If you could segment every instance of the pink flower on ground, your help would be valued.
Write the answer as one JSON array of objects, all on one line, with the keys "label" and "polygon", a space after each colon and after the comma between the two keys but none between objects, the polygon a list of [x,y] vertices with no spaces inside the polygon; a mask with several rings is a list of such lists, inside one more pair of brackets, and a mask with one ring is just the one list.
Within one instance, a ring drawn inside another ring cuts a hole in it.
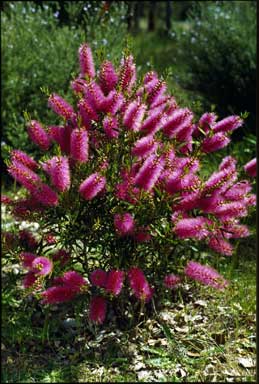
[{"label": "pink flower on ground", "polygon": [[85,43],[81,45],[79,49],[79,60],[81,72],[81,76],[85,76],[86,75],[90,77],[90,78],[94,78],[95,76],[95,70],[93,58],[92,51],[88,44]]},{"label": "pink flower on ground", "polygon": [[12,161],[15,160],[21,163],[32,170],[36,170],[38,167],[38,165],[36,161],[24,152],[19,150],[12,150],[11,153],[11,157]]},{"label": "pink flower on ground", "polygon": [[124,276],[124,272],[119,270],[112,270],[108,272],[107,280],[106,283],[105,288],[108,293],[110,293],[115,296],[118,296],[121,291],[123,284]]},{"label": "pink flower on ground", "polygon": [[133,233],[135,225],[133,217],[130,213],[126,213],[124,214],[115,214],[114,217],[114,225],[120,236],[123,236],[128,235]]},{"label": "pink flower on ground", "polygon": [[107,276],[107,272],[101,269],[95,269],[90,275],[90,280],[93,285],[98,287],[105,288],[106,284]]},{"label": "pink flower on ground", "polygon": [[228,284],[228,282],[214,269],[208,266],[205,266],[193,261],[190,261],[185,268],[185,273],[188,277],[197,281],[203,284],[208,285],[220,290],[225,288]]},{"label": "pink flower on ground", "polygon": [[50,146],[50,139],[47,133],[39,122],[35,120],[32,120],[28,125],[28,133],[31,140],[43,150],[46,151]]},{"label": "pink flower on ground", "polygon": [[89,315],[90,321],[97,324],[101,324],[104,322],[106,314],[107,306],[107,302],[103,297],[99,296],[95,296],[91,299],[89,311]]},{"label": "pink flower on ground", "polygon": [[152,298],[154,290],[149,285],[146,279],[142,270],[136,267],[132,267],[128,272],[128,275],[130,286],[134,293],[137,298],[146,302],[147,302]]},{"label": "pink flower on ground", "polygon": [[82,182],[79,188],[79,191],[83,198],[87,200],[91,200],[92,199],[103,190],[106,184],[106,178],[97,173],[94,173]]},{"label": "pink flower on ground", "polygon": [[179,276],[173,274],[169,274],[164,277],[164,283],[165,287],[170,288],[170,289],[175,287],[176,286],[180,283],[181,279]]},{"label": "pink flower on ground", "polygon": [[246,171],[248,175],[252,177],[256,177],[256,163],[257,161],[255,157],[254,159],[253,159],[247,163],[244,167],[245,173]]},{"label": "pink flower on ground", "polygon": [[56,304],[66,302],[72,300],[76,295],[76,293],[73,289],[72,291],[70,286],[54,286],[49,288],[43,292],[42,293],[43,300],[40,302],[43,304]]},{"label": "pink flower on ground", "polygon": [[75,161],[76,160],[81,163],[84,163],[88,161],[88,151],[89,147],[88,138],[88,132],[85,130],[74,129],[71,134],[71,135],[70,147],[71,155]]},{"label": "pink flower on ground", "polygon": [[35,274],[45,276],[52,272],[53,268],[53,264],[51,260],[46,257],[43,257],[39,256],[41,257],[36,257],[32,262],[31,266],[32,270]]},{"label": "pink flower on ground", "polygon": [[192,238],[200,240],[208,236],[209,235],[209,231],[207,227],[207,226],[210,222],[209,220],[204,217],[198,217],[194,218],[185,218],[178,221],[175,226],[174,231],[178,237],[183,239],[188,238]]}]

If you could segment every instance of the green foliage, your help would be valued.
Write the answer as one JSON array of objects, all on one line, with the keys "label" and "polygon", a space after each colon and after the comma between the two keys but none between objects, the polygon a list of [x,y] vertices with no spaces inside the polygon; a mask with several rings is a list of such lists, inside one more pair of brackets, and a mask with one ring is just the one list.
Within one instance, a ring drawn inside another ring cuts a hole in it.
[{"label": "green foliage", "polygon": [[[43,2],[41,7],[33,2],[19,2],[5,2],[2,14],[2,65],[3,91],[2,117],[3,133],[2,140],[12,147],[18,147],[23,150],[27,150],[37,156],[38,153],[28,140],[23,114],[25,110],[35,119],[39,118],[46,124],[50,123],[55,124],[52,113],[46,107],[48,97],[43,97],[44,90],[40,89],[43,86],[70,100],[70,82],[73,74],[78,72],[78,65],[75,59],[79,45],[87,39],[95,49],[96,59],[103,59],[112,55],[113,59],[120,58],[126,32],[126,27],[124,22],[126,9],[124,5],[118,6],[110,6],[109,11],[103,12],[103,2],[64,2],[64,6],[70,16],[67,25],[60,23],[56,12],[60,12],[61,2]],[[81,23],[76,22],[80,16]]]},{"label": "green foliage", "polygon": [[251,113],[247,121],[250,132],[254,132],[255,116],[255,93],[256,71],[256,1],[245,2],[241,1],[207,1],[195,3],[183,28],[175,30],[179,44],[182,48],[182,62],[186,62],[186,70],[182,81],[188,88],[202,92],[206,97],[208,106],[212,103],[216,104],[219,113],[224,116],[230,113],[235,114],[246,111]]}]

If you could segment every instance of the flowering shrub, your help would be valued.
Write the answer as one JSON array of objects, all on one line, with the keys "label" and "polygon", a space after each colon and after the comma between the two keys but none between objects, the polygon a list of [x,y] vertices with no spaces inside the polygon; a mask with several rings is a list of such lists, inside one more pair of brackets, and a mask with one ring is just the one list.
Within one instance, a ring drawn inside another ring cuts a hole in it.
[{"label": "flowering shrub", "polygon": [[[184,276],[220,290],[228,284],[220,274],[210,267],[191,261],[185,266],[181,265],[181,255],[175,251],[180,247],[182,255],[192,242],[205,242],[210,250],[228,256],[232,254],[233,246],[228,239],[249,236],[249,229],[239,221],[248,214],[249,208],[255,204],[255,195],[251,192],[252,186],[248,180],[239,180],[235,159],[230,156],[224,158],[215,172],[206,180],[202,175],[202,160],[207,154],[223,148],[229,143],[231,132],[241,126],[243,122],[239,116],[230,116],[221,120],[213,113],[204,113],[197,122],[191,110],[179,107],[174,98],[166,93],[166,83],[154,72],[148,72],[141,82],[137,82],[135,63],[131,55],[124,55],[119,68],[115,68],[110,61],[103,62],[99,69],[95,68],[91,48],[87,43],[79,48],[80,75],[70,83],[75,97],[74,107],[55,93],[49,95],[48,105],[60,118],[60,126],[46,126],[34,120],[28,122],[29,137],[43,152],[42,160],[38,162],[18,149],[11,152],[11,160],[8,165],[9,174],[27,190],[27,198],[12,201],[3,195],[2,201],[10,207],[14,216],[27,221],[37,221],[40,225],[36,239],[27,231],[20,234],[20,242],[14,249],[26,271],[23,282],[24,288],[38,297],[42,305],[63,303],[78,297],[89,302],[89,320],[100,325],[104,322],[109,303],[117,304],[121,301],[140,302],[142,307],[161,291],[179,286]],[[252,178],[256,173],[256,159],[243,168]]]}]

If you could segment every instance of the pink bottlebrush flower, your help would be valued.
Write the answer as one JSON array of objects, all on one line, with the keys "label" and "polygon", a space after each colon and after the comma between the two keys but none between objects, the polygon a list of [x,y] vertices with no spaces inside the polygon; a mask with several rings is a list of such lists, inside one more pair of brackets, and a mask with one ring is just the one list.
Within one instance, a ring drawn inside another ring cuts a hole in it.
[{"label": "pink bottlebrush flower", "polygon": [[206,135],[215,123],[218,117],[215,113],[213,113],[205,112],[201,117],[193,132],[193,136],[196,137],[200,135],[201,134],[201,130],[200,132],[199,127]]},{"label": "pink bottlebrush flower", "polygon": [[93,296],[90,303],[89,314],[90,321],[97,324],[101,324],[104,322],[106,314],[107,306],[107,302],[103,297],[99,296]]},{"label": "pink bottlebrush flower", "polygon": [[158,74],[154,71],[149,71],[151,72],[147,72],[144,77],[143,83],[146,84],[151,81],[157,79],[158,79]]},{"label": "pink bottlebrush flower", "polygon": [[142,158],[144,158],[154,152],[158,148],[158,144],[155,140],[153,135],[149,135],[143,137],[136,142],[135,141],[134,147],[133,147],[131,152],[133,156],[136,156],[141,159]]},{"label": "pink bottlebrush flower", "polygon": [[39,256],[41,257],[36,257],[32,262],[31,266],[32,270],[35,274],[45,276],[52,272],[53,268],[53,264],[51,260],[46,257],[43,257]]},{"label": "pink bottlebrush flower", "polygon": [[32,120],[28,125],[28,133],[31,140],[43,150],[48,150],[50,146],[50,139],[47,133],[39,122],[35,120]]},{"label": "pink bottlebrush flower", "polygon": [[123,123],[126,127],[135,132],[140,130],[142,120],[144,116],[146,108],[146,105],[142,104],[139,104],[138,101],[133,101],[127,107],[123,117]]},{"label": "pink bottlebrush flower", "polygon": [[130,213],[127,213],[123,214],[115,214],[114,217],[114,225],[120,236],[123,236],[128,235],[133,233],[135,226],[134,220],[132,215]]},{"label": "pink bottlebrush flower", "polygon": [[122,289],[124,277],[124,272],[119,270],[112,270],[108,272],[105,288],[107,292],[115,296],[118,296],[120,293]]},{"label": "pink bottlebrush flower", "polygon": [[31,249],[37,248],[38,242],[35,238],[32,233],[26,230],[22,230],[20,231],[19,232],[19,238],[23,244],[25,246]]},{"label": "pink bottlebrush flower", "polygon": [[233,184],[237,177],[237,174],[235,170],[230,168],[228,168],[212,173],[212,174],[209,179],[205,182],[203,190],[203,196],[207,194],[220,189],[223,192],[231,185]]},{"label": "pink bottlebrush flower", "polygon": [[132,267],[128,272],[128,275],[130,286],[132,290],[137,298],[146,302],[147,302],[152,298],[154,290],[149,285],[142,270],[136,267]]},{"label": "pink bottlebrush flower", "polygon": [[12,199],[5,195],[1,195],[1,203],[2,203],[6,205],[12,205],[14,201]]},{"label": "pink bottlebrush flower", "polygon": [[228,218],[243,217],[247,215],[247,210],[245,205],[241,202],[237,201],[234,201],[229,203],[225,203],[216,207],[213,212],[216,217],[221,218],[224,220]]},{"label": "pink bottlebrush flower", "polygon": [[163,126],[165,118],[161,109],[157,109],[159,110],[149,112],[146,118],[143,122],[140,128],[140,130],[145,132],[149,134],[153,134],[155,133]]},{"label": "pink bottlebrush flower", "polygon": [[90,280],[93,285],[98,287],[105,288],[106,284],[107,276],[107,272],[101,269],[95,269],[90,275]]},{"label": "pink bottlebrush flower", "polygon": [[93,58],[92,51],[89,45],[85,43],[81,45],[79,49],[79,62],[80,66],[81,74],[82,77],[86,75],[90,77],[90,78],[94,78],[95,76],[95,70]]},{"label": "pink bottlebrush flower", "polygon": [[173,194],[180,191],[186,191],[195,189],[199,186],[200,182],[200,181],[199,177],[191,173],[189,173],[184,176],[182,176],[182,171],[183,170],[179,169],[172,173],[172,176],[166,181],[165,188],[168,193]]},{"label": "pink bottlebrush flower", "polygon": [[171,216],[171,221],[175,224],[179,221],[184,218],[188,218],[188,216],[186,212],[182,211],[175,211]]},{"label": "pink bottlebrush flower", "polygon": [[32,272],[28,272],[25,276],[23,280],[22,284],[25,289],[33,287],[33,286],[36,282],[38,278],[38,276],[34,273]]},{"label": "pink bottlebrush flower", "polygon": [[250,176],[252,177],[256,177],[256,158],[253,159],[247,163],[244,167],[245,172]]},{"label": "pink bottlebrush flower", "polygon": [[219,166],[219,169],[220,171],[225,169],[229,169],[230,168],[234,170],[236,169],[236,166],[237,160],[235,159],[231,156],[226,156],[221,162]]},{"label": "pink bottlebrush flower", "polygon": [[124,101],[124,97],[121,93],[117,92],[114,90],[112,90],[104,100],[102,107],[103,111],[104,111],[107,113],[109,113],[114,116],[121,108],[123,105]]},{"label": "pink bottlebrush flower", "polygon": [[11,153],[11,160],[13,161],[15,160],[23,164],[32,170],[36,170],[38,167],[38,165],[36,161],[24,152],[19,150],[12,150]]},{"label": "pink bottlebrush flower", "polygon": [[130,92],[136,80],[136,66],[133,60],[134,60],[132,55],[123,58],[121,62],[121,67],[119,77],[119,86],[121,87],[122,91],[126,91]]},{"label": "pink bottlebrush flower", "polygon": [[63,281],[65,285],[70,287],[71,289],[76,291],[79,292],[81,288],[87,284],[86,281],[82,275],[75,271],[68,271],[64,273],[63,277]]},{"label": "pink bottlebrush flower", "polygon": [[134,235],[134,238],[137,243],[141,243],[150,241],[151,237],[150,233],[148,231],[149,228],[141,227],[137,229]]},{"label": "pink bottlebrush flower", "polygon": [[170,117],[173,112],[178,109],[179,109],[179,108],[174,97],[172,96],[170,97],[169,97],[167,102],[166,105],[167,103],[166,115]]},{"label": "pink bottlebrush flower", "polygon": [[114,138],[118,138],[119,134],[119,124],[117,118],[112,116],[106,116],[103,121],[103,128],[105,133],[107,137],[111,139]]},{"label": "pink bottlebrush flower", "polygon": [[209,220],[204,217],[198,217],[194,218],[185,218],[178,221],[175,225],[174,231],[177,236],[178,237],[182,239],[188,238],[192,238],[200,240],[208,236],[209,235],[208,224],[210,224],[210,220]]},{"label": "pink bottlebrush flower", "polygon": [[56,304],[70,301],[71,300],[76,296],[76,292],[75,290],[71,290],[71,286],[53,286],[41,293],[43,300],[40,302],[43,304]]},{"label": "pink bottlebrush flower", "polygon": [[235,201],[242,200],[243,197],[250,192],[252,188],[250,183],[249,182],[245,180],[246,181],[239,182],[230,187],[227,191],[224,192],[224,198],[228,200]]},{"label": "pink bottlebrush flower", "polygon": [[164,277],[164,283],[165,287],[171,289],[175,287],[180,283],[181,279],[179,276],[173,274],[169,274]]},{"label": "pink bottlebrush flower", "polygon": [[224,289],[228,284],[228,282],[214,269],[208,266],[205,266],[193,261],[190,261],[185,268],[185,273],[188,277],[201,283],[207,285],[214,287],[216,289]]},{"label": "pink bottlebrush flower", "polygon": [[70,141],[72,129],[73,128],[69,125],[65,125],[64,127],[62,126],[49,126],[49,134],[50,138],[58,143],[60,147],[62,152],[66,153],[68,156],[70,153]]},{"label": "pink bottlebrush flower", "polygon": [[166,83],[163,81],[159,80],[157,83],[149,93],[147,99],[147,101],[150,105],[152,109],[152,106],[156,105],[157,102],[160,101],[163,96],[163,95],[166,90]]},{"label": "pink bottlebrush flower", "polygon": [[103,92],[107,95],[110,91],[114,89],[118,81],[118,76],[116,73],[112,63],[109,61],[104,61],[101,66],[100,71],[100,85]]},{"label": "pink bottlebrush flower", "polygon": [[256,194],[249,194],[249,195],[244,197],[244,203],[246,207],[252,206],[256,206],[257,201],[256,196],[257,198]]},{"label": "pink bottlebrush flower", "polygon": [[104,106],[105,106],[106,99],[99,85],[93,81],[92,82],[88,84],[85,93],[85,97],[86,101],[90,104],[93,109],[97,111],[102,111],[103,107]]},{"label": "pink bottlebrush flower", "polygon": [[26,268],[31,269],[32,267],[32,263],[37,257],[38,256],[34,254],[29,252],[23,252],[20,254],[20,258],[22,262],[23,267]]},{"label": "pink bottlebrush flower", "polygon": [[151,154],[144,162],[144,163],[138,172],[134,179],[134,184],[142,188],[147,191],[151,191],[158,179],[165,166],[165,158],[161,156],[161,157]]},{"label": "pink bottlebrush flower", "polygon": [[86,130],[80,129],[74,129],[71,134],[70,149],[71,155],[73,159],[81,163],[84,163],[88,161],[88,152],[89,146],[88,137],[88,133]]},{"label": "pink bottlebrush flower", "polygon": [[53,93],[49,98],[48,101],[48,106],[58,115],[66,119],[66,120],[70,119],[73,123],[75,120],[75,113],[72,106],[60,96],[56,94]]},{"label": "pink bottlebrush flower", "polygon": [[207,196],[201,197],[198,204],[200,209],[204,211],[202,212],[209,213],[213,213],[216,207],[225,201],[224,197],[222,197],[220,193],[212,193],[211,195]]},{"label": "pink bottlebrush flower", "polygon": [[79,113],[82,120],[83,125],[88,129],[91,127],[91,120],[98,121],[99,117],[96,111],[90,104],[88,100],[81,99],[78,104]]},{"label": "pink bottlebrush flower", "polygon": [[106,184],[106,178],[97,173],[94,173],[82,182],[79,188],[79,191],[83,198],[87,200],[91,200],[92,199],[99,193],[103,190]]},{"label": "pink bottlebrush flower", "polygon": [[218,121],[218,122],[214,124],[212,128],[215,133],[220,132],[224,133],[232,131],[238,128],[243,125],[243,120],[238,116],[233,115],[223,119],[224,120]]},{"label": "pink bottlebrush flower", "polygon": [[180,108],[181,109],[176,109],[167,119],[166,121],[163,125],[163,130],[164,134],[170,138],[174,136],[178,129],[182,127],[187,125],[191,126],[193,117],[193,113],[187,108],[182,109]]},{"label": "pink bottlebrush flower", "polygon": [[231,256],[233,252],[233,248],[231,244],[227,241],[225,240],[221,237],[213,237],[209,240],[208,247],[219,253],[227,256]]},{"label": "pink bottlebrush flower", "polygon": [[69,189],[70,187],[70,172],[68,158],[63,156],[54,156],[54,157],[42,164],[43,168],[46,172],[50,174],[52,184],[58,191],[63,192]]},{"label": "pink bottlebrush flower", "polygon": [[238,224],[234,223],[229,223],[231,224],[226,224],[222,229],[224,232],[224,237],[228,239],[229,238],[242,238],[247,237],[251,234],[247,226],[245,225]]},{"label": "pink bottlebrush flower", "polygon": [[190,210],[198,207],[200,202],[200,192],[198,189],[197,191],[189,192],[184,192],[181,197],[180,201],[176,203],[173,207],[174,210],[179,211],[188,211]]},{"label": "pink bottlebrush flower", "polygon": [[63,277],[59,276],[52,279],[52,284],[56,286],[64,286],[64,282]]},{"label": "pink bottlebrush flower", "polygon": [[208,153],[214,152],[227,146],[230,142],[231,141],[229,137],[225,136],[222,132],[217,132],[219,133],[215,133],[212,137],[208,137],[203,140],[201,148],[203,152]]},{"label": "pink bottlebrush flower", "polygon": [[45,206],[56,206],[58,203],[58,196],[48,185],[44,184],[40,184],[37,189],[33,190],[32,195],[32,197]]},{"label": "pink bottlebrush flower", "polygon": [[84,94],[84,93],[86,90],[88,84],[87,81],[81,78],[76,78],[75,80],[71,81],[71,83],[70,84],[73,91],[79,94]]},{"label": "pink bottlebrush flower", "polygon": [[58,262],[63,266],[68,262],[70,258],[70,254],[66,251],[64,250],[60,250],[58,251],[54,254],[52,256],[53,261],[57,261]]},{"label": "pink bottlebrush flower", "polygon": [[37,187],[37,184],[41,183],[41,180],[39,176],[29,168],[24,165],[16,160],[12,160],[14,161],[8,166],[8,171],[12,177],[30,191],[34,191]]},{"label": "pink bottlebrush flower", "polygon": [[57,240],[55,236],[50,233],[48,235],[47,233],[44,237],[44,241],[45,240],[47,244],[52,245],[57,243]]}]

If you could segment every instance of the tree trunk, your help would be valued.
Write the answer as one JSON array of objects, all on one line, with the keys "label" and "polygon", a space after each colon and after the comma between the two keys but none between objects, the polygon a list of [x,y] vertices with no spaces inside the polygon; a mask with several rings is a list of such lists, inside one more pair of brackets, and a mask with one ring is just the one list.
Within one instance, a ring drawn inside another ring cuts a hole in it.
[{"label": "tree trunk", "polygon": [[169,34],[171,29],[171,25],[172,9],[172,1],[168,0],[167,0],[166,5],[166,30],[167,34]]},{"label": "tree trunk", "polygon": [[151,1],[149,2],[149,6],[148,23],[148,31],[154,31],[155,29],[155,15],[156,5],[156,1]]}]

